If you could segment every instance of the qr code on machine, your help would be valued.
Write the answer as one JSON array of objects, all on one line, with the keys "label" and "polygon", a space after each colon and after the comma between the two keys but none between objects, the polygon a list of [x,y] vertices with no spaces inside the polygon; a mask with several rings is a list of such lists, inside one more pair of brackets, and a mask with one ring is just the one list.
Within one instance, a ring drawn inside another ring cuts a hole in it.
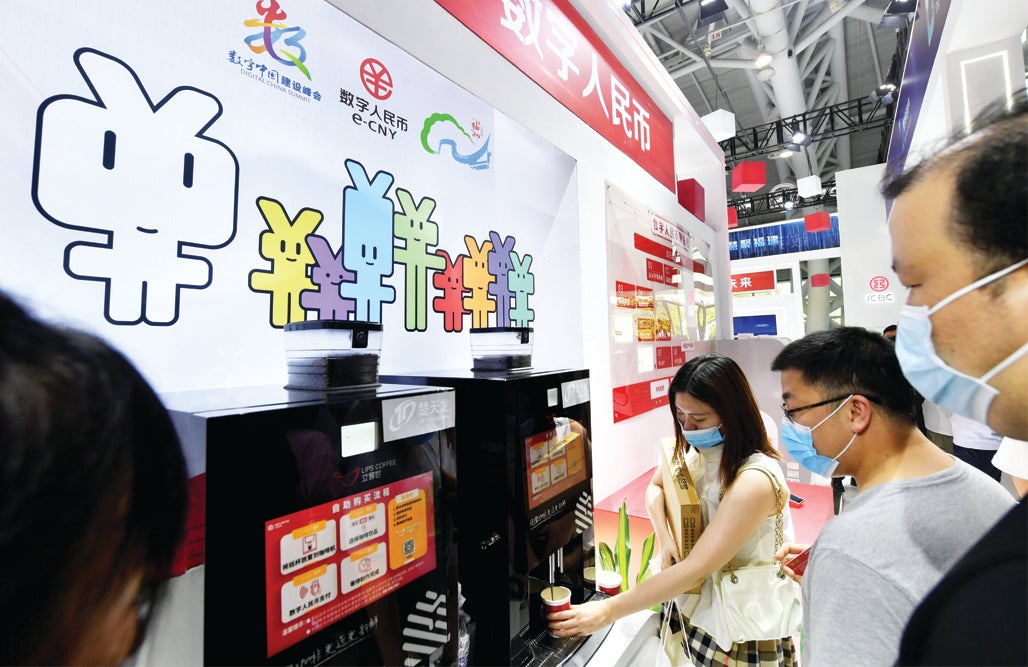
[{"label": "qr code on machine", "polygon": [[411,539],[405,540],[402,545],[402,553],[404,558],[408,558],[413,556],[415,552],[415,541],[412,537]]}]

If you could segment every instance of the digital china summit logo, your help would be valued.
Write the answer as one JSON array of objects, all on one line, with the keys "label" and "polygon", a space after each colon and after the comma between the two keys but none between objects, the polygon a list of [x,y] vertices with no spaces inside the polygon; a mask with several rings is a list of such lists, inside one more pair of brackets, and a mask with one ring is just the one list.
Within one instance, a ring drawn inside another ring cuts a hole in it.
[{"label": "digital china summit logo", "polygon": [[242,22],[246,28],[258,28],[257,32],[250,33],[242,39],[247,49],[239,53],[233,49],[229,51],[228,61],[239,66],[241,74],[264,83],[268,86],[302,101],[321,101],[321,92],[311,86],[312,76],[307,64],[308,54],[303,42],[308,33],[302,26],[285,24],[287,14],[277,0],[258,0],[255,6],[259,17],[246,19]]}]

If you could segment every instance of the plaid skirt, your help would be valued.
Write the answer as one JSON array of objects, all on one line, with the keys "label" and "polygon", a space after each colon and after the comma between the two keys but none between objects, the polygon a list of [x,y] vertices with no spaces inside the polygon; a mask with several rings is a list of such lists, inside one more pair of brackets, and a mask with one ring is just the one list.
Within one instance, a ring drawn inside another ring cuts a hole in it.
[{"label": "plaid skirt", "polygon": [[[684,633],[692,662],[695,667],[797,667],[799,663],[792,636],[776,640],[757,640],[733,644],[729,651],[722,651],[713,638],[701,629],[694,627],[685,619],[684,624]],[[673,619],[672,626],[679,626],[677,619]]]}]

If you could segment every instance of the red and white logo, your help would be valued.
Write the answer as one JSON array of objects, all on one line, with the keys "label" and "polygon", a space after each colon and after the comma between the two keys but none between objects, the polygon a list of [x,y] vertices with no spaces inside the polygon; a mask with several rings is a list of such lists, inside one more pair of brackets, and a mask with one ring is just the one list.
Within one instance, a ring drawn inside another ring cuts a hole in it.
[{"label": "red and white logo", "polygon": [[393,82],[391,74],[385,66],[379,60],[372,58],[367,58],[360,64],[360,76],[362,84],[369,94],[380,100],[385,100],[389,98],[393,91]]},{"label": "red and white logo", "polygon": [[882,292],[889,288],[890,282],[885,276],[875,276],[869,280],[869,288],[876,292]]}]

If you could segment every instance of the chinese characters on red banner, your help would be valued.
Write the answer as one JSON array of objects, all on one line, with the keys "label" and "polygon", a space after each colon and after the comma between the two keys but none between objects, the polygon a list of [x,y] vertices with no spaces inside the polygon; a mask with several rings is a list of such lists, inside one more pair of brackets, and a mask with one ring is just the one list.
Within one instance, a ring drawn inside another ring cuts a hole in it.
[{"label": "chinese characters on red banner", "polygon": [[669,189],[675,190],[672,123],[614,56],[598,36],[567,0],[436,0],[439,4],[571,111],[635,161]]}]

